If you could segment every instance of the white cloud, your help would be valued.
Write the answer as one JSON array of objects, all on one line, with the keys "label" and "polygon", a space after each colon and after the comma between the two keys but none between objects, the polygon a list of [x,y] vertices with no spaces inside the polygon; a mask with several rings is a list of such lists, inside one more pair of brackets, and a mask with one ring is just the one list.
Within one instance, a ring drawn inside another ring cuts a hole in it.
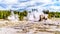
[{"label": "white cloud", "polygon": [[60,6],[50,6],[49,9],[51,11],[60,11]]},{"label": "white cloud", "polygon": [[[30,5],[35,5],[33,4],[38,2],[45,3],[39,6],[34,6],[27,8],[30,9],[35,8],[40,9],[38,8],[42,9],[46,9],[46,7],[42,7],[49,4],[53,4],[56,3],[51,1],[51,0],[32,0],[31,2],[30,0]],[[28,2],[28,4],[29,4],[29,3]]]},{"label": "white cloud", "polygon": [[60,9],[60,6],[52,6],[49,8],[57,9],[55,10]]},{"label": "white cloud", "polygon": [[0,6],[0,10],[8,10],[6,9],[5,9],[1,7]]},{"label": "white cloud", "polygon": [[[23,0],[20,1],[28,1],[26,2],[19,2],[19,0],[0,0],[0,4],[3,3],[1,4],[6,4],[7,5],[6,9],[22,9],[27,8],[25,9],[31,10],[33,8],[37,8],[39,10],[47,9],[51,8],[52,9],[59,10],[60,8],[58,6],[54,6],[54,5],[47,7],[43,7],[46,5],[53,4],[59,2],[60,2],[60,0],[59,1],[53,0],[55,1],[51,0],[29,0],[31,1]],[[37,3],[44,3],[40,5],[36,4],[38,5],[34,5]],[[18,8],[13,8],[13,6],[16,7]],[[5,9],[1,7],[0,7],[1,9]],[[14,5],[15,4],[17,5]]]},{"label": "white cloud", "polygon": [[36,2],[40,2],[47,3],[51,2],[51,0],[35,0]]},{"label": "white cloud", "polygon": [[14,4],[18,2],[18,0],[3,0],[3,3],[10,4]]}]

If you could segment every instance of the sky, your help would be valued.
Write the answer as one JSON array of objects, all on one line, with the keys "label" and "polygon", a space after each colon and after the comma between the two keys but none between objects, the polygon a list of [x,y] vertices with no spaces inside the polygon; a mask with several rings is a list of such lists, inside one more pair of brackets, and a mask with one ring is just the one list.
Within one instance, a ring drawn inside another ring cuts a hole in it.
[{"label": "sky", "polygon": [[38,9],[39,11],[44,10],[56,11],[60,11],[60,0],[0,0],[0,10],[10,10],[8,9],[17,10],[29,10],[34,9]]}]

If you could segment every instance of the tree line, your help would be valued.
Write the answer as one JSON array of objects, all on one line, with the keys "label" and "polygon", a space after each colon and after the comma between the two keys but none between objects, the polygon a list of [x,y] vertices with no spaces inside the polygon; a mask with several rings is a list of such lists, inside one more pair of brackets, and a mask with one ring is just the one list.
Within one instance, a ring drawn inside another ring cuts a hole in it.
[{"label": "tree line", "polygon": [[[48,14],[48,18],[54,18],[52,17],[56,18],[60,18],[60,12],[55,11],[57,12],[55,12],[47,10],[43,10],[44,15],[45,14]],[[0,10],[0,19],[7,19],[7,17],[11,15],[11,11],[9,10]],[[23,12],[19,11],[15,10],[14,12],[13,10],[14,14],[18,14],[20,20],[24,20],[22,19],[27,16],[28,12],[27,10],[21,11]]]},{"label": "tree line", "polygon": [[[0,10],[0,19],[7,19],[7,17],[11,15],[11,11],[9,10]],[[13,10],[14,14],[18,14],[20,20],[23,20],[23,17],[27,16],[27,11],[26,10],[22,11],[23,12],[17,11],[15,10],[14,12]]]},{"label": "tree line", "polygon": [[60,12],[57,11],[53,12],[55,11],[43,10],[44,15],[45,14],[48,14],[48,18],[60,18]]}]

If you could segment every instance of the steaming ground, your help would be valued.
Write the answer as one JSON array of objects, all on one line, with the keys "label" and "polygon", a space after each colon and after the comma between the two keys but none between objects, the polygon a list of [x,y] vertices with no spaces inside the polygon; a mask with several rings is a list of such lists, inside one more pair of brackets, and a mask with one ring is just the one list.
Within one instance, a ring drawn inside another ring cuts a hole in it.
[{"label": "steaming ground", "polygon": [[0,21],[0,34],[60,34],[60,28],[59,19],[50,19],[52,20],[49,19],[47,20],[45,22],[45,20],[38,22],[34,22],[26,21],[22,21],[14,22],[16,21],[12,22],[14,21],[1,20]]}]

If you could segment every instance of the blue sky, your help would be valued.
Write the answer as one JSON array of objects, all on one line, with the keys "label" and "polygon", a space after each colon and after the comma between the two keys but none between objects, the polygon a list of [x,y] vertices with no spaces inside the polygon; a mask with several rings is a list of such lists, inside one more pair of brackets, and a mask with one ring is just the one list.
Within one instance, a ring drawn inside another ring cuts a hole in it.
[{"label": "blue sky", "polygon": [[17,10],[25,10],[38,9],[40,11],[44,9],[45,10],[56,11],[60,11],[60,0],[0,0],[0,10],[10,10],[8,9]]}]

